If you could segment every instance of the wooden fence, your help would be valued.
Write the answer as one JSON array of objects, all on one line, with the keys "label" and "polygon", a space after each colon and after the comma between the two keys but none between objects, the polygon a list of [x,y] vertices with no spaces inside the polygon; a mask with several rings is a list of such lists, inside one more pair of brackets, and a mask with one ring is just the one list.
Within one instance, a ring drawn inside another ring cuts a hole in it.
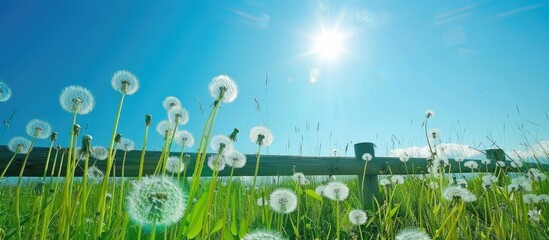
[{"label": "wooden fence", "polygon": [[[369,153],[374,157],[368,164],[365,176],[365,182],[363,194],[364,206],[369,209],[372,205],[373,198],[379,198],[378,176],[390,174],[401,175],[414,173],[418,174],[427,172],[427,162],[425,158],[410,158],[406,165],[398,158],[392,157],[375,157],[374,143],[355,143],[355,157],[322,157],[271,155],[262,155],[258,176],[289,176],[296,172],[301,172],[306,175],[356,175],[361,182],[364,165],[362,158],[363,153]],[[43,175],[48,152],[48,148],[37,148],[33,148],[23,176],[32,176],[37,177]],[[465,159],[464,161],[475,161],[479,164],[478,172],[494,172],[496,168],[496,161],[505,161],[504,151],[499,149],[486,150],[486,158],[493,160],[488,166],[481,164],[481,160],[476,159]],[[137,176],[141,153],[139,149],[127,153],[125,169],[125,176]],[[153,173],[161,153],[157,151],[147,151],[144,164],[144,175]],[[256,163],[256,155],[247,155],[247,163],[245,167],[234,170],[234,176],[253,176]],[[6,173],[6,176],[18,176],[25,154],[18,154]],[[4,169],[8,161],[13,155],[5,146],[0,146],[0,170]],[[186,166],[187,175],[192,174],[195,164],[196,153],[184,153],[190,155]],[[123,152],[118,150],[115,163],[116,175],[120,177]],[[541,166],[543,171],[549,170],[549,165],[545,164],[525,163],[524,168]],[[453,159],[449,159],[452,172],[459,172],[458,164]],[[100,169],[106,169],[106,161],[96,161],[95,165]],[[51,170],[52,164],[56,149],[53,149],[49,166],[48,177]],[[211,170],[205,167],[201,176],[211,176]],[[230,175],[230,170],[219,171],[219,176],[226,176]],[[56,168],[58,168],[63,150],[60,149]],[[82,170],[78,167],[75,176],[82,176]],[[508,167],[507,172],[516,172],[518,169]],[[180,152],[174,152],[170,155],[179,156]],[[90,165],[96,160],[91,159]],[[464,172],[469,170],[463,167]],[[62,170],[63,175],[66,171]]]}]

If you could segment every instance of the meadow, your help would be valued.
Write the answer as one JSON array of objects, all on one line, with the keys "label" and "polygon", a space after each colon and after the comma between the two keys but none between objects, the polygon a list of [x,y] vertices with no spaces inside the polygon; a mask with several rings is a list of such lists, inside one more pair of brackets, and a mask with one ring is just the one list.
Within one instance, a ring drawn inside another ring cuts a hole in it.
[{"label": "meadow", "polygon": [[[428,124],[435,114],[431,109],[426,112],[423,127],[419,132],[424,133],[430,150],[430,156],[425,162],[429,168],[427,172],[412,172],[408,175],[384,175],[379,180],[380,195],[371,206],[364,206],[361,191],[364,187],[364,179],[336,176],[306,176],[299,172],[288,173],[292,177],[257,178],[264,148],[274,143],[273,133],[265,126],[257,126],[244,133],[234,129],[230,135],[214,135],[212,130],[221,106],[229,104],[236,99],[238,92],[236,84],[229,76],[221,75],[213,78],[208,88],[212,99],[211,109],[201,133],[196,139],[198,148],[195,158],[185,160],[185,149],[195,144],[195,138],[189,131],[178,129],[189,120],[188,113],[176,97],[167,97],[163,103],[168,119],[156,123],[156,131],[164,137],[164,145],[153,174],[144,176],[143,171],[149,128],[153,126],[152,115],[144,116],[143,140],[138,176],[124,176],[126,153],[135,150],[135,143],[117,132],[124,101],[139,89],[139,80],[130,72],[122,70],[114,73],[111,83],[114,90],[120,92],[120,101],[108,147],[93,146],[93,136],[80,134],[78,116],[93,111],[94,97],[90,91],[80,86],[68,86],[60,94],[60,105],[73,120],[68,137],[53,131],[47,121],[37,119],[31,120],[26,127],[27,137],[13,136],[7,145],[12,153],[11,159],[1,159],[5,166],[0,177],[0,239],[273,239],[545,239],[549,234],[549,182],[542,162],[549,157],[549,148],[531,164],[520,158],[511,158],[507,161],[482,160],[484,165],[493,164],[497,166],[496,170],[487,172],[476,162],[459,158],[449,159],[440,147],[440,130],[427,128]],[[36,141],[50,141],[44,175],[34,180],[23,177],[26,165]],[[245,167],[247,161],[246,156],[234,149],[233,143],[240,134],[245,134],[258,150],[253,153],[256,161],[254,177],[239,178],[232,175],[233,169]],[[5,174],[17,156],[25,156],[18,176],[8,179]],[[12,91],[3,82],[0,100],[7,101]],[[362,156],[364,171],[375,158],[366,153]],[[58,138],[70,138],[68,147],[54,147]],[[114,175],[114,161],[122,162],[122,176]],[[410,156],[404,153],[399,159],[407,169]],[[204,168],[212,169],[211,177],[200,178]],[[105,161],[106,168],[96,168],[95,161]],[[219,171],[231,171],[229,177],[218,177]],[[195,168],[186,169],[186,161],[193,161]],[[457,163],[459,171],[452,171]]]}]

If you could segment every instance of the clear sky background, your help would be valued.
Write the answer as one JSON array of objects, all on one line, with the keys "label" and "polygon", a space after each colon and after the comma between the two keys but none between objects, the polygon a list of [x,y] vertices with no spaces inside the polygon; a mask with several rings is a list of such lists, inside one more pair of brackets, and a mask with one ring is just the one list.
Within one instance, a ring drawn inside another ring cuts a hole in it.
[{"label": "clear sky background", "polygon": [[[222,106],[213,132],[217,134],[228,134],[236,127],[242,130],[236,148],[248,154],[256,150],[247,137],[250,127],[266,124],[272,131],[276,139],[268,150],[270,154],[299,154],[299,146],[303,146],[303,155],[331,154],[332,149],[339,149],[340,155],[345,155],[345,145],[350,144],[346,155],[353,156],[352,143],[368,141],[377,143],[377,155],[394,155],[397,148],[424,147],[426,143],[421,126],[426,109],[433,109],[437,114],[428,125],[442,131],[442,142],[464,144],[483,149],[494,147],[488,137],[506,150],[528,151],[525,144],[531,146],[549,139],[549,2],[540,0],[498,1],[249,1],[0,1],[0,77],[13,89],[12,99],[0,104],[0,118],[5,121],[17,109],[8,129],[3,126],[0,144],[5,145],[12,136],[23,135],[26,123],[34,118],[47,120],[60,135],[60,144],[67,145],[71,116],[60,107],[58,97],[65,85],[82,85],[94,93],[97,105],[91,113],[77,118],[84,132],[93,135],[95,145],[108,145],[120,94],[111,88],[110,79],[115,70],[124,69],[134,72],[141,82],[141,89],[126,99],[118,131],[141,146],[143,136],[145,114],[153,114],[154,124],[167,117],[161,103],[166,96],[178,96],[190,114],[190,122],[181,128],[191,131],[198,139],[212,100],[207,89],[210,80],[221,73],[231,76],[239,86],[239,95],[235,102]],[[327,58],[315,47],[323,30],[340,39],[341,51],[335,58]],[[163,139],[151,128],[149,149],[161,149]],[[207,112],[200,114],[198,99]],[[48,141],[40,141],[36,145],[47,146]],[[256,109],[255,97],[261,109]]]}]

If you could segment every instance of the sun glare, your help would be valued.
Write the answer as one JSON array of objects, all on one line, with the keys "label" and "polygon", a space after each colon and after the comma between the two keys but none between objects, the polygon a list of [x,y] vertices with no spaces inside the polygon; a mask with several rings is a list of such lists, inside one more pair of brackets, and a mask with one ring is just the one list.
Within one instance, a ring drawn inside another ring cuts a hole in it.
[{"label": "sun glare", "polygon": [[324,59],[328,59],[332,60],[336,58],[340,54],[344,51],[343,45],[344,35],[336,31],[329,31],[323,30],[318,36],[314,37],[315,44],[313,51],[318,54]]}]

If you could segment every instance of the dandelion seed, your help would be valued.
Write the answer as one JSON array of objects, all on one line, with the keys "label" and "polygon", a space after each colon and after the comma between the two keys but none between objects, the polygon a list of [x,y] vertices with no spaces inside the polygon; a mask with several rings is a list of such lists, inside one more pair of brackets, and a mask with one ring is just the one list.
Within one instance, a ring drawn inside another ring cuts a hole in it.
[{"label": "dandelion seed", "polygon": [[181,173],[183,172],[185,168],[185,164],[179,158],[174,156],[171,156],[167,158],[166,171],[167,171],[174,174]]},{"label": "dandelion seed", "polygon": [[507,164],[503,161],[497,161],[496,164],[498,167],[505,167],[506,165]]},{"label": "dandelion seed", "polygon": [[385,178],[379,180],[379,185],[384,187],[389,186],[391,185],[391,181],[389,179]]},{"label": "dandelion seed", "polygon": [[454,200],[466,202],[466,203],[476,201],[476,196],[468,190],[459,186],[449,186],[444,190],[442,194],[444,199],[450,201]]},{"label": "dandelion seed", "polygon": [[213,78],[209,86],[210,95],[216,100],[220,100],[226,103],[230,103],[234,101],[238,94],[238,89],[236,83],[228,76],[224,75],[220,75],[214,78]]},{"label": "dandelion seed", "polygon": [[134,144],[133,140],[126,138],[121,138],[120,143],[119,142],[118,147],[119,149],[128,152],[126,151],[130,151],[134,150],[135,146],[135,142]]},{"label": "dandelion seed", "polygon": [[523,196],[523,200],[525,204],[537,204],[539,201],[538,196],[534,194],[524,194]]},{"label": "dandelion seed", "polygon": [[253,127],[250,131],[249,137],[252,142],[258,144],[258,145],[269,146],[273,141],[273,135],[271,131],[267,128],[262,126],[255,126],[257,127]]},{"label": "dandelion seed", "polygon": [[428,135],[430,139],[439,139],[440,137],[440,130],[435,128],[428,130]]},{"label": "dandelion seed", "polygon": [[287,239],[282,237],[282,236],[275,232],[266,230],[257,230],[250,232],[243,237],[242,240],[284,240]]},{"label": "dandelion seed", "polygon": [[395,175],[391,177],[391,182],[398,185],[399,184],[403,184],[404,182],[404,177],[399,175]]},{"label": "dandelion seed", "polygon": [[176,122],[176,119],[179,125],[184,125],[188,123],[189,119],[189,115],[187,111],[187,110],[180,106],[176,106],[171,108],[170,109],[168,112],[169,120],[172,122]]},{"label": "dandelion seed", "polygon": [[487,165],[491,163],[491,160],[489,159],[483,159],[482,158],[481,163]]},{"label": "dandelion seed", "polygon": [[127,198],[127,208],[130,218],[136,223],[143,226],[145,230],[150,230],[153,224],[156,223],[157,230],[161,231],[167,227],[179,221],[183,215],[186,209],[187,203],[186,197],[178,184],[169,178],[165,177],[152,176],[142,177],[141,181],[137,181],[133,183],[133,188],[130,192]]},{"label": "dandelion seed", "polygon": [[69,86],[64,88],[60,96],[59,100],[62,107],[65,111],[73,113],[74,112],[83,115],[87,114],[92,111],[95,103],[94,98],[92,94],[88,89],[78,86]]},{"label": "dandelion seed", "polygon": [[349,189],[346,184],[345,184],[341,182],[334,181],[336,182],[331,182],[326,185],[324,191],[324,195],[328,198],[335,201],[341,201],[346,200],[349,194]]},{"label": "dandelion seed", "polygon": [[185,130],[180,130],[182,131],[177,131],[175,135],[175,139],[176,143],[180,145],[180,146],[191,147],[194,145],[195,140],[192,134],[189,132]]},{"label": "dandelion seed", "polygon": [[529,210],[528,213],[528,215],[530,219],[531,220],[535,222],[539,222],[540,220],[541,210]]},{"label": "dandelion seed", "polygon": [[332,150],[333,156],[338,156],[339,150],[338,149],[334,149]]},{"label": "dandelion seed", "polygon": [[433,110],[429,109],[427,110],[426,111],[425,116],[426,118],[430,118],[435,116],[435,112]]},{"label": "dandelion seed", "polygon": [[529,192],[533,191],[531,182],[529,178],[521,176],[521,177],[514,178],[511,180],[511,184],[508,185],[508,192],[519,191],[524,191]]},{"label": "dandelion seed", "polygon": [[410,156],[408,154],[404,153],[402,154],[401,154],[399,158],[401,162],[406,163],[408,160],[409,162]]},{"label": "dandelion seed", "polygon": [[139,82],[136,76],[130,72],[125,70],[120,70],[116,72],[115,72],[112,78],[111,83],[114,90],[130,95],[134,94],[139,88]]},{"label": "dandelion seed", "polygon": [[38,138],[39,139],[45,139],[50,137],[51,135],[51,127],[49,123],[48,122],[37,119],[33,119],[27,124],[26,128],[26,132],[29,136]]},{"label": "dandelion seed", "polygon": [[396,236],[396,240],[431,240],[430,236],[424,231],[418,228],[406,228],[399,231]]},{"label": "dandelion seed", "polygon": [[315,191],[318,195],[322,196],[325,196],[324,192],[325,190],[325,186],[323,185],[319,185],[321,186],[317,186],[315,189]]},{"label": "dandelion seed", "polygon": [[240,168],[244,167],[246,165],[247,159],[245,155],[237,151],[233,150],[225,156],[225,159],[226,163],[229,167]]},{"label": "dandelion seed", "polygon": [[365,212],[361,210],[360,210],[355,209],[350,211],[348,217],[350,221],[353,225],[361,225],[365,224],[367,220],[367,216]]},{"label": "dandelion seed", "polygon": [[475,169],[479,168],[478,167],[478,163],[474,161],[468,161],[464,163],[464,166],[472,170]]},{"label": "dandelion seed", "polygon": [[[224,170],[225,166],[225,158],[223,155],[219,156],[219,159],[217,159],[218,155],[211,155],[210,157],[209,155],[208,161],[207,163],[209,168],[213,171],[219,171],[217,172]],[[216,163],[216,158],[217,160],[217,166]]]},{"label": "dandelion seed", "polygon": [[291,189],[280,188],[273,191],[270,196],[269,204],[272,210],[278,213],[288,214],[296,210],[297,206],[298,197]]},{"label": "dandelion seed", "polygon": [[168,111],[173,108],[178,106],[182,106],[182,105],[180,101],[177,97],[171,96],[167,96],[163,101],[163,107]]},{"label": "dandelion seed", "polygon": [[4,102],[8,101],[11,97],[12,93],[11,89],[5,82],[1,81],[0,82],[0,102]]},{"label": "dandelion seed", "polygon": [[8,149],[13,152],[15,153],[24,154],[28,153],[31,149],[30,148],[31,142],[23,137],[15,137],[11,138],[8,144]]},{"label": "dandelion seed", "polygon": [[233,146],[232,142],[227,136],[223,135],[217,135],[213,137],[211,141],[211,146],[213,150],[217,153],[221,154],[231,152],[233,148]]},{"label": "dandelion seed", "polygon": [[104,176],[104,173],[96,167],[94,166],[92,166],[88,168],[87,175],[89,180],[95,183],[98,183],[102,181]]},{"label": "dandelion seed", "polygon": [[104,147],[100,146],[96,146],[92,148],[92,152],[91,153],[92,157],[97,158],[95,159],[100,160],[102,161],[107,159],[108,155],[108,150]]}]

